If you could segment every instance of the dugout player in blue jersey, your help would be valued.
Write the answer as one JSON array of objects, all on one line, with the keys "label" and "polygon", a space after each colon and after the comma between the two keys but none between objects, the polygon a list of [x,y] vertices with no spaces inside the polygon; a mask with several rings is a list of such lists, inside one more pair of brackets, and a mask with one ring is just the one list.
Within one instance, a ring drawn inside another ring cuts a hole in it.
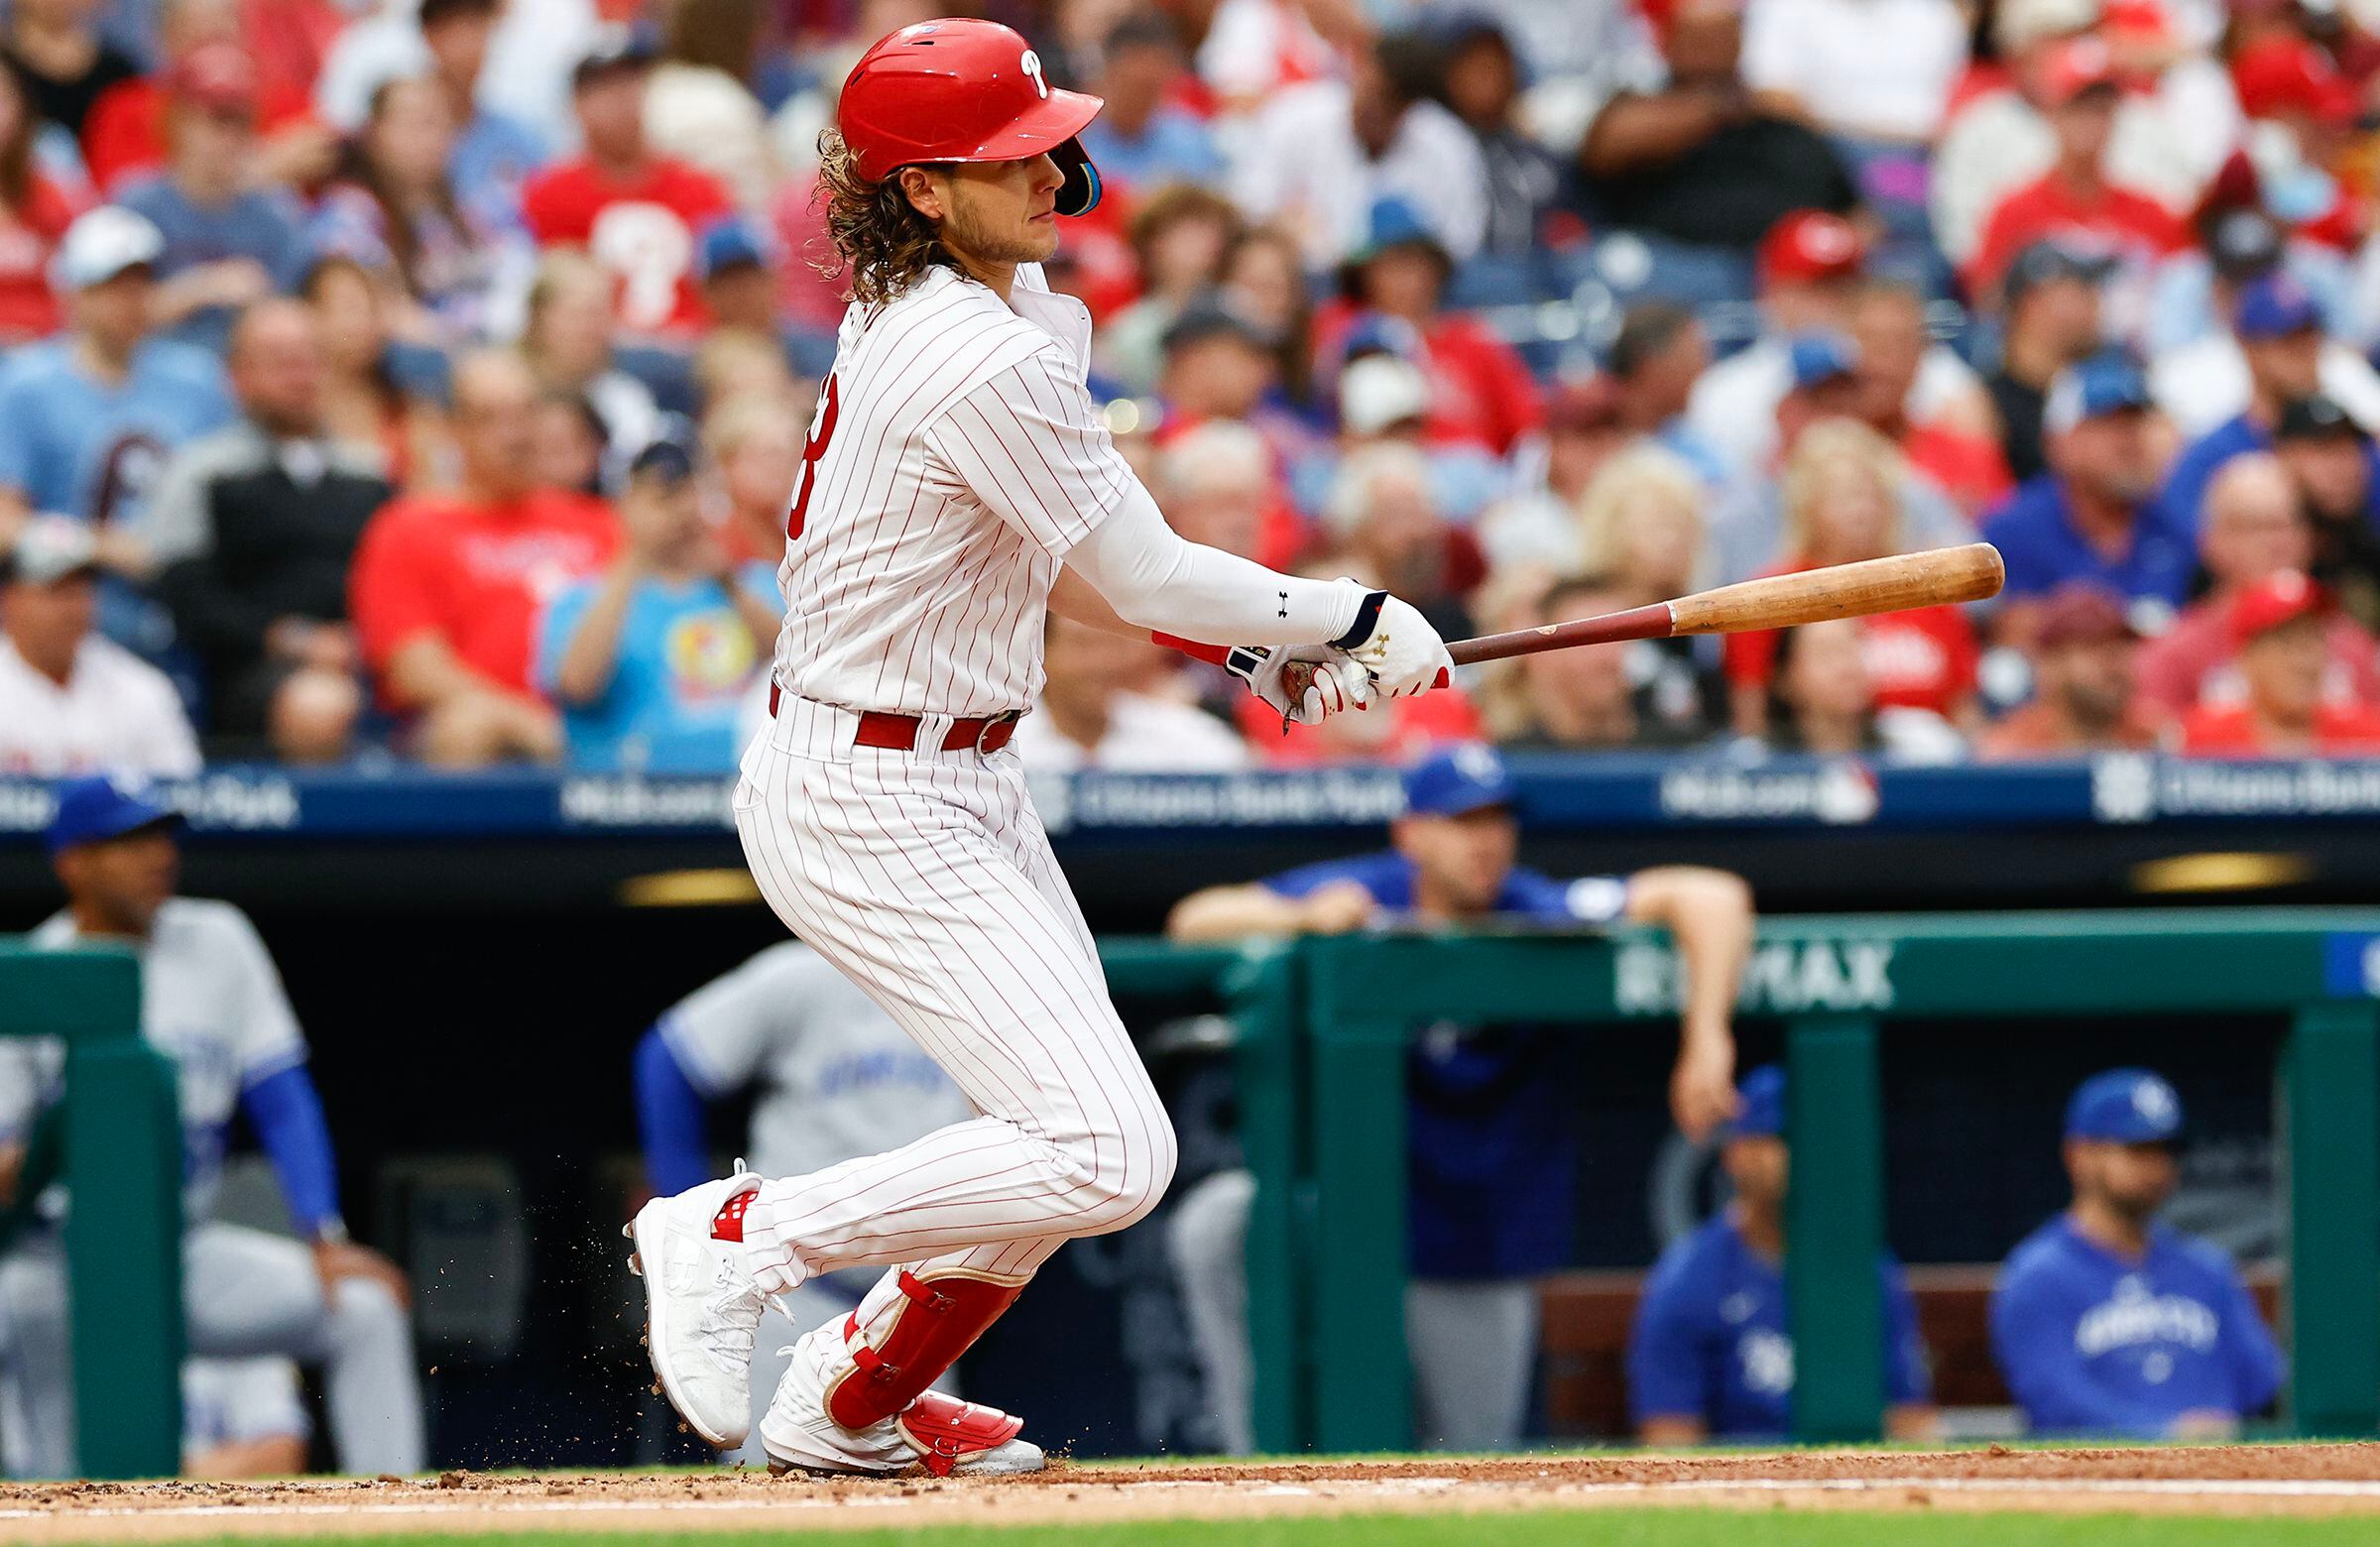
[{"label": "dugout player in blue jersey", "polygon": [[[1570,1264],[1576,1208],[1575,1118],[1552,1071],[1560,1033],[1536,1028],[1440,1025],[1424,1028],[1407,1058],[1410,1266],[1405,1322],[1416,1381],[1416,1428],[1424,1444],[1467,1450],[1505,1448],[1520,1439],[1537,1346],[1536,1276]],[[1680,1047],[1668,1094],[1679,1128],[1698,1138],[1734,1113],[1732,1015],[1754,924],[1749,891],[1736,876],[1693,867],[1657,867],[1626,877],[1558,881],[1517,865],[1516,790],[1498,756],[1483,745],[1442,749],[1405,773],[1406,811],[1392,824],[1390,850],[1302,868],[1255,884],[1208,889],[1181,901],[1168,923],[1172,939],[1211,940],[1388,927],[1452,928],[1497,919],[1565,926],[1632,921],[1669,930],[1683,966]],[[1208,1369],[1231,1368],[1238,1350],[1202,1334]],[[1231,1444],[1238,1395],[1217,1395]],[[1247,1193],[1243,1175],[1232,1208],[1213,1211],[1244,1219]],[[1187,1253],[1203,1267],[1231,1251],[1205,1247]],[[1198,1219],[1203,1201],[1195,1188],[1180,1213]],[[1234,1229],[1218,1226],[1212,1240],[1237,1240]]]},{"label": "dugout player in blue jersey", "polygon": [[2068,1107],[2064,1152],[2074,1191],[2073,1206],[2022,1242],[2007,1259],[1991,1302],[1991,1342],[2004,1378],[2036,1432],[2173,1438],[2222,1438],[2272,1401],[2284,1376],[2284,1360],[2231,1260],[2217,1249],[2155,1221],[2177,1184],[2173,1143],[2183,1125],[2182,1106],[2170,1083],[2145,1069],[2118,1069],[2095,1075],[2077,1089]]},{"label": "dugout player in blue jersey", "polygon": [[[1723,1130],[1722,1161],[1734,1190],[1732,1202],[1695,1232],[1673,1244],[1656,1262],[1637,1308],[1628,1355],[1630,1407],[1641,1440],[1651,1446],[1693,1445],[1707,1440],[1765,1441],[1787,1437],[1796,1369],[1783,1267],[1789,1152],[1785,1134],[1785,1079],[1783,1069],[1769,1064],[1744,1077],[1737,1116]],[[1910,1292],[1899,1264],[1888,1257],[1878,1263],[1883,1282],[1886,1434],[1895,1440],[1924,1441],[1940,1437],[1927,1364]]]}]

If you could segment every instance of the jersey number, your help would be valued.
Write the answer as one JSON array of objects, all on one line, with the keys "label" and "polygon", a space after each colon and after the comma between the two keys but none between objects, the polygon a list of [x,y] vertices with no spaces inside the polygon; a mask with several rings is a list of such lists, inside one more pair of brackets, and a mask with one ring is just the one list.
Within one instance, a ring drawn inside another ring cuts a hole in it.
[{"label": "jersey number", "polygon": [[788,541],[800,538],[806,522],[806,508],[815,485],[816,465],[826,448],[836,426],[839,410],[838,378],[831,374],[826,379],[811,425],[805,438],[800,473],[786,523],[786,533]]}]

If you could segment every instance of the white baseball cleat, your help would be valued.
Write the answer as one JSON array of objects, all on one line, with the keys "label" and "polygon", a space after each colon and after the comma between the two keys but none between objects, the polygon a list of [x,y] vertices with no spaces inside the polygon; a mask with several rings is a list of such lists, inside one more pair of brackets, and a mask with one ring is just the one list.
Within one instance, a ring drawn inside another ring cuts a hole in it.
[{"label": "white baseball cleat", "polygon": [[989,1477],[1040,1472],[1047,1464],[1041,1448],[1018,1437],[1022,1419],[929,1389],[898,1414],[854,1431],[835,1423],[825,1410],[826,1376],[831,1367],[846,1360],[839,1324],[828,1323],[785,1352],[793,1358],[761,1424],[762,1438],[772,1475],[892,1477],[918,1468],[935,1477]]},{"label": "white baseball cleat", "polygon": [[747,1267],[742,1242],[713,1239],[713,1221],[731,1201],[754,1191],[762,1179],[739,1162],[734,1176],[646,1204],[623,1232],[637,1247],[629,1266],[641,1276],[646,1290],[648,1347],[660,1389],[696,1434],[715,1447],[727,1449],[742,1445],[750,1429],[749,1373],[765,1297]]}]

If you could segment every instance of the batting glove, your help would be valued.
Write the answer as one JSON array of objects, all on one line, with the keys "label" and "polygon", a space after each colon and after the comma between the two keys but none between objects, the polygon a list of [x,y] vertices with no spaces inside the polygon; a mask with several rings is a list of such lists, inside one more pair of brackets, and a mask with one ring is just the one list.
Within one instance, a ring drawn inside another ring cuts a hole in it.
[{"label": "batting glove", "polygon": [[1369,591],[1350,632],[1331,644],[1367,670],[1381,693],[1391,698],[1417,694],[1450,681],[1453,662],[1445,645],[1433,626],[1413,607],[1384,591]]},{"label": "batting glove", "polygon": [[1364,708],[1370,700],[1368,673],[1341,651],[1326,645],[1235,648],[1226,653],[1225,669],[1246,681],[1251,694],[1282,715],[1284,731],[1289,724],[1318,725],[1331,714]]}]

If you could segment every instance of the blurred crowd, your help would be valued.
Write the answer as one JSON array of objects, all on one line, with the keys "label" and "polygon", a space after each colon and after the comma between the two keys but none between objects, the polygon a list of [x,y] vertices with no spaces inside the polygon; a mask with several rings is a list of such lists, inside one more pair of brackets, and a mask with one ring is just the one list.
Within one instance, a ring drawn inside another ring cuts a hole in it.
[{"label": "blurred crowd", "polygon": [[[1048,691],[1017,739],[1032,767],[1216,768],[1409,757],[1457,740],[1571,751],[1860,754],[1922,764],[2154,747],[2231,757],[2380,750],[2380,249],[2371,232],[2380,176],[2380,3],[2266,0],[984,0],[1032,42],[1048,78],[1107,98],[1086,138],[1108,196],[1068,231],[1049,276],[1099,319],[1092,390],[1108,425],[1184,535],[1281,565],[1390,586],[1453,637],[1634,606],[1721,582],[1987,537],[2009,561],[2003,601],[1730,639],[1575,649],[1482,669],[1445,691],[1284,735],[1217,671],[1050,627]],[[0,49],[0,771],[186,773],[205,760],[536,762],[670,773],[732,769],[774,643],[784,517],[843,307],[814,194],[817,133],[861,49],[952,0],[11,0]]]}]

